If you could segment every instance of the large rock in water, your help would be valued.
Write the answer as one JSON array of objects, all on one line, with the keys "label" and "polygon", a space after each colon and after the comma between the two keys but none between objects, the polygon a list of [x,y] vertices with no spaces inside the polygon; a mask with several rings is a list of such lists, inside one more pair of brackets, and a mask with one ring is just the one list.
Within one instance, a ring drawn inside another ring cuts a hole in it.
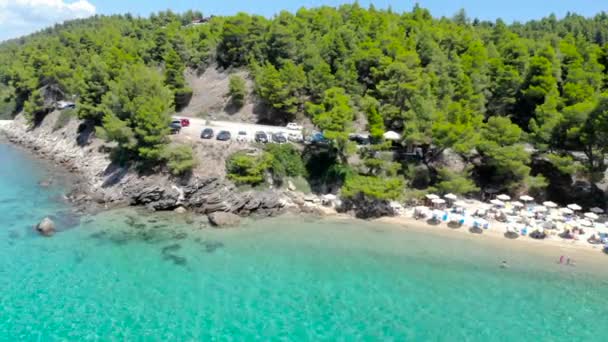
[{"label": "large rock in water", "polygon": [[36,226],[36,230],[42,235],[46,236],[50,236],[54,234],[55,230],[55,225],[53,221],[50,218],[46,217]]},{"label": "large rock in water", "polygon": [[226,212],[213,212],[208,215],[208,219],[211,225],[218,227],[234,227],[240,225],[240,217],[234,214]]}]

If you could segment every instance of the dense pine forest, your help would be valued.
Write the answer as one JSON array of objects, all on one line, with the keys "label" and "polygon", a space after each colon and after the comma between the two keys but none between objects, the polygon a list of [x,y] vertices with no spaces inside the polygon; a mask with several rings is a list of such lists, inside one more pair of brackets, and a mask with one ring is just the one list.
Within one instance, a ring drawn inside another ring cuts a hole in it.
[{"label": "dense pine forest", "polygon": [[[299,157],[306,166],[296,168],[312,182],[338,185],[344,196],[392,199],[430,189],[444,193],[479,194],[489,189],[496,191],[543,193],[556,179],[597,183],[603,180],[608,142],[608,14],[602,13],[590,19],[571,14],[560,20],[554,16],[521,24],[472,20],[462,11],[451,18],[434,18],[430,12],[417,6],[405,14],[354,4],[333,8],[300,9],[297,13],[282,12],[271,19],[242,13],[228,17],[205,17],[197,11],[178,14],[167,11],[144,18],[129,16],[101,16],[68,22],[0,45],[0,116],[11,117],[22,111],[34,124],[51,110],[48,98],[75,100],[77,116],[99,126],[98,135],[118,142],[120,158],[154,165],[167,158],[167,124],[171,114],[188,104],[192,92],[184,78],[185,69],[202,71],[209,67],[248,70],[254,85],[253,94],[265,105],[274,124],[308,120],[331,141],[331,148],[324,152],[305,150]],[[240,155],[242,179],[264,179],[249,176],[271,164],[272,155],[251,161]],[[393,142],[382,140],[388,130],[402,134],[402,150],[419,146],[425,153],[421,156],[401,155]],[[363,130],[371,133],[373,145],[358,149],[348,135]],[[243,81],[235,78],[230,81],[236,101],[243,101]],[[456,169],[438,161],[448,154],[461,160],[461,167]],[[290,151],[286,163],[292,162],[294,152]]]}]

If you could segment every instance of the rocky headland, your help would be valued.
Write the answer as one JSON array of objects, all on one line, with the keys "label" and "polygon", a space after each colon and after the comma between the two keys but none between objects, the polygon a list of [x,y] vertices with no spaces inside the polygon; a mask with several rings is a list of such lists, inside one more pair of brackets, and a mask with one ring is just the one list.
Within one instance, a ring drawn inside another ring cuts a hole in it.
[{"label": "rocky headland", "polygon": [[300,211],[315,212],[310,209],[305,209],[307,203],[313,205],[312,201],[305,201],[303,195],[288,190],[240,191],[234,184],[218,176],[193,175],[187,178],[178,178],[162,173],[143,175],[128,167],[124,167],[111,162],[109,155],[109,145],[95,136],[93,128],[78,120],[73,119],[59,129],[55,123],[60,112],[52,112],[36,127],[30,127],[21,115],[12,122],[4,125],[0,128],[7,140],[32,152],[39,157],[49,160],[68,171],[73,179],[73,188],[67,195],[68,199],[77,206],[88,210],[113,208],[123,206],[143,206],[152,211],[176,210],[180,211],[184,208],[195,213],[206,214],[217,212],[224,212],[242,216],[273,216],[286,211]]}]

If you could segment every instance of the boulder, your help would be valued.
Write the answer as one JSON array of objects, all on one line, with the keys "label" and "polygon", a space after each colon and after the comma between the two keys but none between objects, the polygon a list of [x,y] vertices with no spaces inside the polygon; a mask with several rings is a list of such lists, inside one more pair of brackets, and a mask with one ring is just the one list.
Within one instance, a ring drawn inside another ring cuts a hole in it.
[{"label": "boulder", "polygon": [[180,214],[185,214],[187,211],[184,207],[180,206],[175,209],[174,210],[175,213]]},{"label": "boulder", "polygon": [[296,187],[290,179],[287,183],[287,189],[290,191],[295,191],[296,189]]},{"label": "boulder", "polygon": [[459,173],[463,172],[466,168],[466,161],[458,154],[452,150],[448,148],[443,151],[431,164],[435,169],[442,168],[446,168],[452,172]]},{"label": "boulder", "polygon": [[50,236],[54,234],[55,230],[55,225],[53,221],[50,218],[46,217],[36,226],[36,229],[41,235],[46,236]]},{"label": "boulder", "polygon": [[208,219],[211,225],[215,227],[234,227],[240,225],[240,217],[234,214],[226,212],[213,212],[208,215]]}]

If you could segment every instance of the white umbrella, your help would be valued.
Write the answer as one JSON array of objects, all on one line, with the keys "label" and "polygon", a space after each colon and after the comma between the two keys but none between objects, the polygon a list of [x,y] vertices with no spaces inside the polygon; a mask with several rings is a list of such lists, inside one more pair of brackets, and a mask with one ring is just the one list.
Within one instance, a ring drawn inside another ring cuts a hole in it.
[{"label": "white umbrella", "polygon": [[593,223],[591,221],[587,220],[579,220],[578,223],[583,226],[589,227],[593,227]]},{"label": "white umbrella", "polygon": [[573,214],[575,212],[572,209],[568,208],[561,208],[560,211],[562,214],[569,215]]},{"label": "white umbrella", "polygon": [[498,199],[494,199],[490,201],[491,204],[502,207],[503,206],[506,204],[502,201]]},{"label": "white umbrella", "polygon": [[547,212],[547,207],[543,206],[537,206],[535,207],[534,207],[533,211],[536,212]]},{"label": "white umbrella", "polygon": [[467,204],[463,201],[456,201],[454,204],[455,207],[465,207]]},{"label": "white umbrella", "polygon": [[392,131],[388,131],[383,134],[384,139],[389,140],[397,140],[401,139],[401,135],[396,132]]},{"label": "white umbrella", "polygon": [[514,201],[516,202],[512,202],[511,204],[516,207],[523,207],[524,205],[524,204],[518,201]]},{"label": "white umbrella", "polygon": [[576,204],[569,204],[567,207],[570,209],[574,211],[578,211],[582,209],[583,208]]},{"label": "white umbrella", "polygon": [[332,201],[338,198],[337,197],[337,196],[333,194],[325,194],[324,196],[323,194],[323,199],[330,201]]},{"label": "white umbrella", "polygon": [[509,201],[511,199],[510,196],[509,196],[505,194],[501,194],[497,196],[497,200],[498,199],[502,201]]},{"label": "white umbrella", "polygon": [[556,203],[549,201],[545,201],[547,202],[543,202],[543,206],[544,206],[548,208],[556,208],[558,205]]},{"label": "white umbrella", "polygon": [[535,199],[527,195],[525,195],[520,197],[520,200],[525,202],[529,202],[534,200]]},{"label": "white umbrella", "polygon": [[457,198],[457,196],[451,193],[448,194],[443,197],[450,200],[456,200]]},{"label": "white umbrella", "polygon": [[426,198],[430,200],[434,200],[439,198],[440,197],[434,194],[428,194],[424,196],[426,197]]},{"label": "white umbrella", "polygon": [[589,212],[584,214],[585,217],[591,220],[598,220],[599,218],[600,217],[596,214],[592,212]]},{"label": "white umbrella", "polygon": [[598,207],[593,207],[595,208],[591,208],[590,211],[597,214],[601,214],[604,213],[604,210]]},{"label": "white umbrella", "polygon": [[438,198],[437,199],[433,199],[432,202],[434,204],[444,204],[446,201],[442,199]]}]

